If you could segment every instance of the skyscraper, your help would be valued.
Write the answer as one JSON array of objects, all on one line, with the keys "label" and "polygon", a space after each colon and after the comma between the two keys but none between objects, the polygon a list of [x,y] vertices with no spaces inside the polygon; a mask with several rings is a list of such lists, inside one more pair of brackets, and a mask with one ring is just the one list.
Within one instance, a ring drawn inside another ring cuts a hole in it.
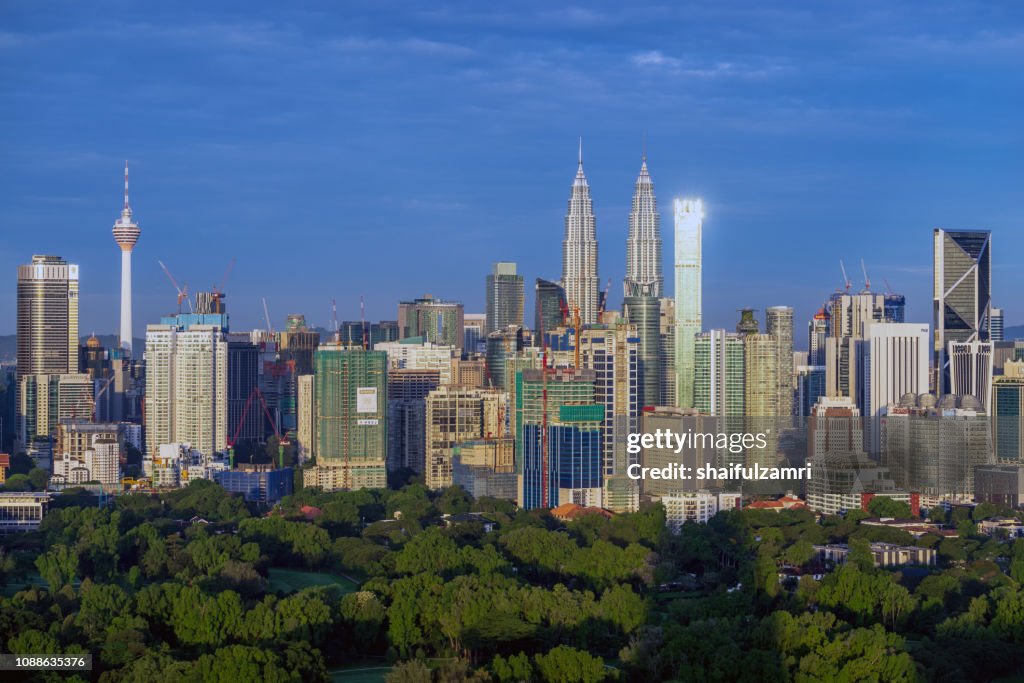
[{"label": "skyscraper", "polygon": [[565,222],[565,232],[563,244],[563,267],[561,284],[565,291],[569,311],[573,314],[578,307],[581,319],[584,324],[597,322],[599,303],[598,248],[596,237],[596,222],[588,183],[583,169],[582,152],[582,141],[580,141],[578,168],[572,187]]},{"label": "skyscraper", "polygon": [[808,356],[807,365],[824,367],[826,363],[826,342],[829,332],[829,313],[827,307],[821,307],[816,313],[808,324]]},{"label": "skyscraper", "polygon": [[701,256],[702,224],[704,216],[702,201],[698,199],[676,199],[674,204],[675,226],[675,304],[676,324],[675,335],[676,401],[678,407],[687,408],[694,406],[694,337],[701,331],[702,321],[701,312],[702,308],[701,277],[702,260]]},{"label": "skyscraper", "polygon": [[948,348],[950,342],[988,342],[991,307],[991,231],[963,230],[953,231],[936,228],[933,235],[934,368],[936,393],[941,396],[950,392],[950,378]]},{"label": "skyscraper", "polygon": [[875,455],[881,452],[881,422],[884,409],[889,405],[898,403],[906,393],[921,394],[928,392],[928,344],[929,332],[927,324],[900,323],[871,323],[865,327],[865,341],[861,344],[862,356],[860,362],[862,377],[858,384],[859,398],[856,402],[865,420],[868,452]]},{"label": "skyscraper", "polygon": [[568,309],[565,291],[560,284],[539,278],[537,278],[535,285],[535,311],[534,334],[547,330],[553,330],[565,324],[564,316]]},{"label": "skyscraper", "polygon": [[148,325],[146,335],[146,452],[152,457],[157,457],[161,445],[187,443],[207,457],[226,450],[228,439],[228,343],[221,327],[197,324],[184,329],[171,325]]},{"label": "skyscraper", "polygon": [[655,283],[640,284],[627,280],[627,288],[623,303],[623,312],[627,320],[636,327],[639,340],[638,353],[638,378],[640,399],[642,406],[654,406],[661,405],[661,359],[660,300],[650,294]]},{"label": "skyscraper", "polygon": [[635,186],[629,218],[629,227],[627,240],[626,295],[630,295],[630,283],[641,285],[650,285],[651,296],[662,297],[664,289],[662,267],[662,248],[660,230],[660,216],[658,212],[653,184],[646,165],[646,153],[643,154],[642,165]]},{"label": "skyscraper", "polygon": [[793,416],[794,377],[793,368],[793,308],[786,306],[773,306],[766,309],[766,332],[776,340],[777,352],[777,376],[778,392],[776,406],[778,411],[775,416],[782,418]]},{"label": "skyscraper", "polygon": [[711,330],[697,335],[695,342],[695,367],[694,406],[701,414],[719,417],[743,417],[745,413],[745,371],[743,338],[739,334],[729,333],[724,330]]},{"label": "skyscraper", "polygon": [[829,335],[826,340],[825,354],[826,378],[826,394],[830,397],[846,396],[857,402],[858,355],[857,346],[864,338],[865,325],[885,320],[884,298],[882,294],[866,291],[856,294],[836,292],[830,300]]},{"label": "skyscraper", "polygon": [[426,396],[425,443],[426,462],[423,472],[426,486],[432,489],[441,489],[452,485],[452,460],[454,447],[460,443],[495,438],[504,432],[503,421],[507,406],[507,395],[503,392],[474,388],[445,386],[434,389]]},{"label": "skyscraper", "polygon": [[124,203],[121,215],[114,224],[112,232],[116,242],[121,250],[121,290],[120,313],[120,346],[130,354],[132,345],[132,292],[131,257],[132,251],[141,233],[139,226],[134,221],[129,203],[128,184],[129,180],[128,163],[126,160],[124,172]]},{"label": "skyscraper", "polygon": [[464,340],[464,308],[462,303],[438,299],[426,293],[422,298],[411,301],[399,302],[398,323],[400,339],[422,336],[429,342],[455,347],[461,356]]},{"label": "skyscraper", "polygon": [[492,332],[505,329],[510,325],[523,325],[524,313],[524,277],[517,273],[516,264],[511,262],[498,262],[494,264],[492,273],[488,274],[486,280],[486,320],[483,337]]},{"label": "skyscraper", "polygon": [[78,315],[79,269],[77,265],[68,263],[58,256],[34,255],[30,264],[19,266],[17,285],[17,379],[29,374],[56,374],[77,373],[79,360],[79,332]]},{"label": "skyscraper", "polygon": [[990,319],[990,339],[993,343],[1004,341],[1004,313],[1002,308],[992,308]]}]

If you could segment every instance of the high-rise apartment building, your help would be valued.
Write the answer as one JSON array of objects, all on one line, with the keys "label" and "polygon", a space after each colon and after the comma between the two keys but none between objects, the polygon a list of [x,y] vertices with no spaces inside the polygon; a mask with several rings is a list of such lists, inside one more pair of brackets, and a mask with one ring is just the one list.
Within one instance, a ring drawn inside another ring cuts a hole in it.
[{"label": "high-rise apartment building", "polygon": [[826,379],[826,394],[831,397],[846,396],[856,400],[857,380],[859,372],[857,367],[858,355],[858,343],[864,339],[864,329],[866,324],[885,321],[884,295],[865,291],[858,294],[835,292],[830,301],[829,335],[826,341],[825,353]]},{"label": "high-rise apartment building", "polygon": [[758,333],[751,333],[743,335],[745,376],[744,384],[746,423],[746,432],[754,434],[766,434],[767,447],[749,450],[747,454],[747,463],[758,462],[763,466],[771,466],[775,465],[776,447],[779,431],[779,391],[778,368],[779,356],[777,339],[773,335]]},{"label": "high-rise apartment building", "polygon": [[388,364],[390,369],[434,370],[438,371],[441,384],[452,384],[454,380],[453,375],[453,358],[456,350],[451,346],[439,345],[428,342],[419,342],[411,339],[395,342],[386,342],[377,344],[374,348],[387,354]]},{"label": "high-rise apartment building", "polygon": [[774,306],[766,308],[766,333],[776,340],[777,353],[776,370],[777,384],[776,417],[783,418],[791,417],[793,413],[794,379],[793,364],[793,308],[786,306]]},{"label": "high-rise apartment building", "polygon": [[345,347],[337,343],[320,344],[315,354],[316,467],[304,470],[304,484],[326,490],[380,488],[386,487],[387,429],[387,356],[384,352]]},{"label": "high-rise apartment building", "polygon": [[132,281],[131,258],[133,249],[141,233],[139,226],[135,223],[129,203],[128,185],[129,177],[127,160],[124,169],[124,202],[121,214],[114,224],[112,231],[116,242],[121,250],[120,345],[124,349],[130,354],[132,347]]},{"label": "high-rise apartment building", "polygon": [[463,350],[465,354],[479,353],[483,351],[486,337],[486,314],[465,313],[463,319],[464,323],[463,334],[464,339],[463,346]]},{"label": "high-rise apartment building", "polygon": [[315,456],[315,376],[311,374],[298,375],[297,382],[297,412],[298,416],[297,439],[297,450],[299,463],[304,463]]},{"label": "high-rise apartment building", "polygon": [[939,396],[950,393],[949,342],[989,342],[991,308],[991,232],[979,230],[947,230],[936,228],[933,235],[933,259],[934,349],[935,393]]},{"label": "high-rise apartment building", "polygon": [[423,336],[427,341],[435,344],[453,346],[461,356],[464,339],[464,309],[462,303],[440,300],[428,294],[413,301],[400,302],[398,312],[398,324],[400,332],[400,339]]},{"label": "high-rise apartment building", "polygon": [[696,335],[695,343],[694,408],[701,414],[710,416],[742,418],[746,413],[745,404],[745,369],[743,336],[718,329]]},{"label": "high-rise apartment building", "polygon": [[501,436],[504,430],[503,422],[507,407],[507,398],[503,392],[472,388],[445,386],[431,391],[426,398],[426,466],[424,470],[425,483],[431,489],[441,489],[452,485],[452,460],[454,447],[461,443]]},{"label": "high-rise apartment building", "polygon": [[645,152],[643,157],[640,172],[635,184],[630,213],[627,243],[626,282],[626,296],[630,295],[631,285],[646,285],[651,297],[663,297],[664,287],[662,268],[662,246],[660,230],[660,216],[658,212],[653,183],[648,171]]},{"label": "high-rise apartment building", "polygon": [[824,367],[826,363],[826,340],[829,335],[830,315],[826,307],[822,307],[816,313],[808,324],[808,358],[807,365]]},{"label": "high-rise apartment building", "polygon": [[148,325],[146,335],[146,452],[152,457],[156,456],[161,445],[187,443],[207,458],[226,450],[230,436],[228,432],[228,342],[222,329],[218,326],[197,324],[185,329],[171,325]]},{"label": "high-rise apartment building", "polygon": [[439,370],[388,369],[388,470],[410,469],[419,474],[424,473],[426,464],[426,397],[441,385]]},{"label": "high-rise apartment building", "polygon": [[568,308],[571,314],[577,309],[584,324],[597,322],[599,303],[598,246],[596,236],[596,223],[590,191],[583,167],[581,141],[577,173],[573,183],[565,221],[561,285],[564,289]]},{"label": "high-rise apartment building", "polygon": [[494,331],[504,329],[511,325],[523,325],[525,290],[523,275],[517,273],[516,264],[511,262],[497,262],[486,279],[486,320],[483,337]]},{"label": "high-rise apartment building", "polygon": [[694,351],[695,337],[702,329],[702,293],[701,289],[703,204],[701,199],[676,199],[674,203],[675,231],[674,265],[675,269],[675,342],[676,402],[678,407],[687,408],[694,406]]},{"label": "high-rise apartment building", "polygon": [[659,361],[661,366],[660,399],[658,406],[677,406],[676,389],[677,379],[675,367],[675,300],[670,297],[662,297],[659,301],[660,308],[659,323],[660,332],[659,347]]}]

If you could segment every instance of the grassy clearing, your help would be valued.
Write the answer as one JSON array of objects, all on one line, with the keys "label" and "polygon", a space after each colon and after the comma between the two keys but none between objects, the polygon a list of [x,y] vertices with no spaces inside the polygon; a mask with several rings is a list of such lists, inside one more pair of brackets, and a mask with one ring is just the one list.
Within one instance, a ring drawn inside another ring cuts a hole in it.
[{"label": "grassy clearing", "polygon": [[339,585],[344,591],[349,593],[358,590],[359,585],[345,577],[335,574],[294,569],[273,567],[268,570],[269,577],[268,592],[282,592],[287,594],[299,591],[303,589],[316,586]]}]

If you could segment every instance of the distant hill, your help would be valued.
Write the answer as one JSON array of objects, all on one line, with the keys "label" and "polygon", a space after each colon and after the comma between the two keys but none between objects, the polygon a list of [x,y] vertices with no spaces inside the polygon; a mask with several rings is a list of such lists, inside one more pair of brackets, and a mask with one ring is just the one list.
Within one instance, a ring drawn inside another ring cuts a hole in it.
[{"label": "distant hill", "polygon": [[1017,340],[1024,340],[1024,325],[1018,325],[1010,327],[1004,327],[1004,339],[1008,341]]},{"label": "distant hill", "polygon": [[[16,342],[16,335],[12,334],[10,335],[0,335],[0,360],[7,361],[11,361],[15,360],[17,351]],[[118,335],[110,334],[101,334],[96,336],[104,347],[115,347],[118,343]],[[145,340],[140,338],[134,338],[134,348],[139,349],[143,349],[145,344]],[[81,343],[84,344],[90,335],[85,335],[80,338]]]}]

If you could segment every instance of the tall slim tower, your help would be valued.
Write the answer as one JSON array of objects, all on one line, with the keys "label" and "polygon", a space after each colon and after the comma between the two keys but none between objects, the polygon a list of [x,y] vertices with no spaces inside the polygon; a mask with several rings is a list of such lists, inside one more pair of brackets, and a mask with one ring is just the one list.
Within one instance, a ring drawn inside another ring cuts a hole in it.
[{"label": "tall slim tower", "polygon": [[657,208],[653,184],[646,165],[646,153],[644,153],[640,173],[636,181],[629,221],[627,244],[626,285],[626,296],[630,295],[629,286],[631,282],[640,285],[653,284],[651,296],[663,297],[662,248],[660,230],[660,218]]},{"label": "tall slim tower", "polygon": [[701,258],[702,224],[704,213],[701,199],[676,199],[674,203],[675,229],[675,336],[676,400],[679,408],[693,408],[694,356],[695,335],[699,333],[702,325]]},{"label": "tall slim tower", "polygon": [[121,215],[114,225],[112,230],[116,243],[120,246],[122,263],[121,270],[120,336],[120,346],[130,354],[132,345],[132,308],[131,285],[131,254],[141,232],[139,227],[133,220],[132,213],[129,203],[128,185],[129,179],[128,163],[126,160],[124,172],[124,203]]},{"label": "tall slim tower", "polygon": [[596,238],[596,223],[588,183],[583,170],[581,139],[579,150],[578,170],[574,180],[565,221],[565,237],[563,243],[563,260],[562,283],[571,315],[578,306],[582,324],[596,323],[599,306],[598,245]]}]

